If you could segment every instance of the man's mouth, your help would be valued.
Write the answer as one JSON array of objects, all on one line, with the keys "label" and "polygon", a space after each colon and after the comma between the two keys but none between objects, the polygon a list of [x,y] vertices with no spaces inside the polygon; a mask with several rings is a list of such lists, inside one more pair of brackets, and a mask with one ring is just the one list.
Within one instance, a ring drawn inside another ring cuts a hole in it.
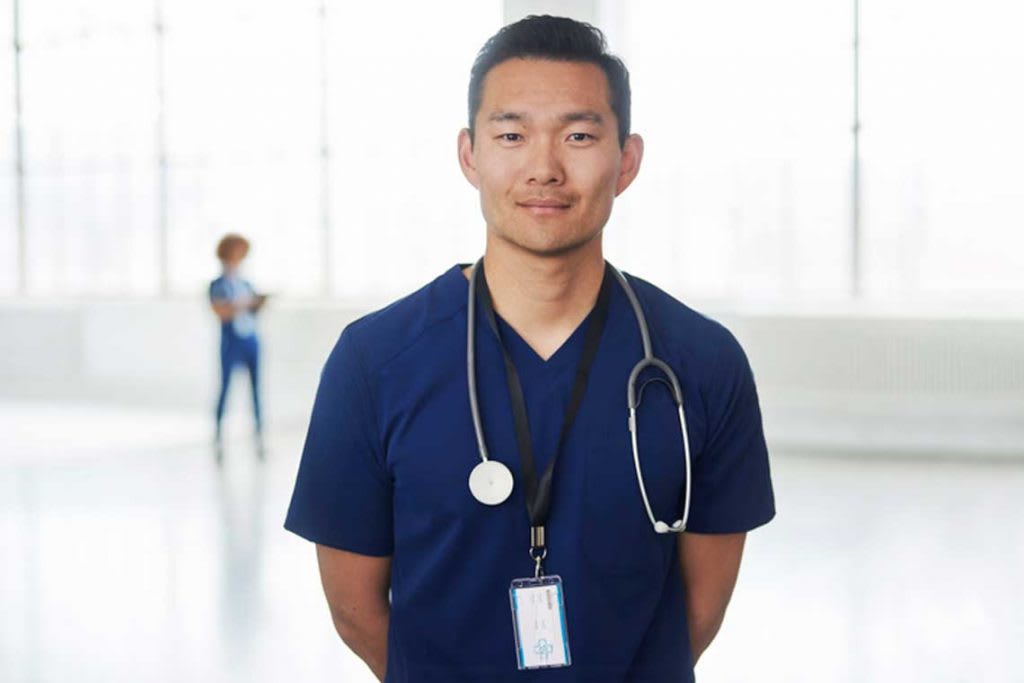
[{"label": "man's mouth", "polygon": [[572,205],[561,200],[549,199],[531,199],[520,202],[517,202],[518,206],[537,216],[556,215],[568,210]]}]

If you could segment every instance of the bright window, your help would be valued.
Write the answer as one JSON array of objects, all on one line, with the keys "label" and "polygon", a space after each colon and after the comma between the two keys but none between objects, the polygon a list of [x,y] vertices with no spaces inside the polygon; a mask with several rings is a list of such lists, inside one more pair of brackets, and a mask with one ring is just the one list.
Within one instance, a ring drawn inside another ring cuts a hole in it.
[{"label": "bright window", "polygon": [[[200,293],[218,268],[212,248],[225,231],[242,232],[254,242],[248,271],[261,288],[283,294],[384,300],[402,294],[482,251],[485,233],[476,193],[463,179],[456,160],[456,133],[466,122],[466,87],[475,52],[502,22],[502,0],[460,0],[446,5],[444,35],[439,34],[436,3],[351,3],[311,0],[262,2],[21,0],[22,74],[28,283],[30,295],[148,295],[160,292],[163,261],[172,294]],[[633,129],[646,139],[645,161],[637,182],[617,202],[606,236],[608,258],[681,296],[749,301],[839,301],[850,296],[852,248],[853,3],[847,0],[701,3],[598,1],[599,23],[632,72]],[[1020,298],[1024,283],[1024,137],[1024,91],[1017,86],[1024,49],[1013,30],[1024,23],[1024,9],[995,0],[980,0],[969,13],[922,0],[860,3],[861,212],[863,293],[871,300]],[[0,293],[13,293],[18,282],[12,23],[0,23]],[[0,16],[12,16],[12,0],[0,0]],[[158,166],[162,144],[168,156],[165,178]],[[165,31],[161,40],[155,27],[159,6]]]},{"label": "bright window", "polygon": [[683,296],[743,299],[835,298],[845,294],[848,279],[849,189],[852,106],[851,7],[840,0],[787,0],[769,3],[753,0],[718,3],[622,3],[617,22],[609,22],[610,47],[624,58],[630,70],[633,99],[633,130],[646,139],[645,159],[636,183],[619,200],[606,233],[609,257]]},{"label": "bright window", "polygon": [[1024,228],[1024,88],[1024,44],[1019,34],[1024,22],[1024,10],[1019,3],[982,0],[969,5],[904,0],[894,3],[874,3],[864,6],[862,22],[862,86],[865,241],[865,283],[868,294],[875,297],[1006,298],[1024,293]]},{"label": "bright window", "polygon": [[460,260],[471,261],[483,252],[485,229],[476,192],[464,179],[457,163],[456,142],[458,131],[467,124],[467,93],[471,64],[484,41],[501,26],[502,4],[499,0],[447,2],[441,18],[436,3],[403,3],[399,20],[391,3],[358,2],[345,5],[345,11],[329,16],[329,61],[332,66],[329,99],[332,160],[331,201],[334,230],[334,292],[344,297],[371,296],[375,299],[405,294],[430,280]]},{"label": "bright window", "polygon": [[[14,52],[10,47],[13,42],[13,22],[0,20],[0,295],[13,294],[17,287],[17,227],[15,153],[14,65]],[[13,15],[12,0],[0,0],[0,16],[7,18]]]},{"label": "bright window", "polygon": [[149,293],[156,291],[155,91],[153,73],[155,45],[150,4],[121,0],[97,3],[86,0],[32,0],[21,3],[24,52],[22,60],[26,168],[25,193],[29,292],[37,294],[94,294]]}]

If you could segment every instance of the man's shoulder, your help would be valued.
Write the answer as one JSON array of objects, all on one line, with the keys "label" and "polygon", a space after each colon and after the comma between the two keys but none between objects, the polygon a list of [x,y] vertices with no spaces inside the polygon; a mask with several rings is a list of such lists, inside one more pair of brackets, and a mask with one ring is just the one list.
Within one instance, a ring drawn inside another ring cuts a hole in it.
[{"label": "man's shoulder", "polygon": [[675,349],[689,354],[702,361],[714,363],[723,355],[733,357],[743,354],[742,348],[731,330],[718,320],[688,305],[671,294],[648,281],[631,274],[626,274],[644,309],[648,324],[654,335],[660,338],[667,349]]},{"label": "man's shoulder", "polygon": [[459,282],[454,276],[462,277],[461,273],[454,273],[454,267],[413,292],[400,298],[384,307],[361,316],[347,325],[342,334],[358,347],[360,354],[371,371],[383,365],[419,340],[424,333],[453,319],[465,306],[458,289]]},{"label": "man's shoulder", "polygon": [[644,279],[632,274],[625,274],[650,319],[647,324],[657,327],[667,334],[674,335],[698,333],[702,338],[716,339],[729,332],[723,324],[709,315],[694,308],[659,287]]}]

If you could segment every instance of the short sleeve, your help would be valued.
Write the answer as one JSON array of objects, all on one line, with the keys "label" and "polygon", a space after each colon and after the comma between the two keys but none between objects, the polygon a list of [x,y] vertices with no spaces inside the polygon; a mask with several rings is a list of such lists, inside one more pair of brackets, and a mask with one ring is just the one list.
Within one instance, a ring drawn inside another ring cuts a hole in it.
[{"label": "short sleeve", "polygon": [[229,299],[226,284],[224,280],[220,278],[211,281],[209,288],[209,296],[211,303],[215,303],[221,301]]},{"label": "short sleeve", "polygon": [[357,345],[349,326],[340,336],[322,371],[291,501],[285,523],[285,528],[315,543],[366,555],[387,556],[393,551],[392,480],[386,468],[367,380]]},{"label": "short sleeve", "polygon": [[702,393],[706,404],[707,428],[705,445],[693,462],[690,517],[686,529],[698,533],[736,533],[750,530],[771,520],[775,513],[774,496],[757,392],[752,371],[744,351],[733,335],[724,328],[720,328],[723,333]]}]

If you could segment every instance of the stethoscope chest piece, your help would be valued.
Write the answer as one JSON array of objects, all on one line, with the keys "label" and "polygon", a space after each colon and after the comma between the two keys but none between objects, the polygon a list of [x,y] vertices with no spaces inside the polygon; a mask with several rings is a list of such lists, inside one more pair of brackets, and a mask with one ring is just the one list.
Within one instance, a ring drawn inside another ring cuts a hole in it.
[{"label": "stethoscope chest piece", "polygon": [[469,479],[469,488],[474,498],[481,503],[492,506],[499,505],[509,498],[513,489],[513,478],[510,470],[503,463],[493,460],[487,460],[479,463],[472,469]]}]

